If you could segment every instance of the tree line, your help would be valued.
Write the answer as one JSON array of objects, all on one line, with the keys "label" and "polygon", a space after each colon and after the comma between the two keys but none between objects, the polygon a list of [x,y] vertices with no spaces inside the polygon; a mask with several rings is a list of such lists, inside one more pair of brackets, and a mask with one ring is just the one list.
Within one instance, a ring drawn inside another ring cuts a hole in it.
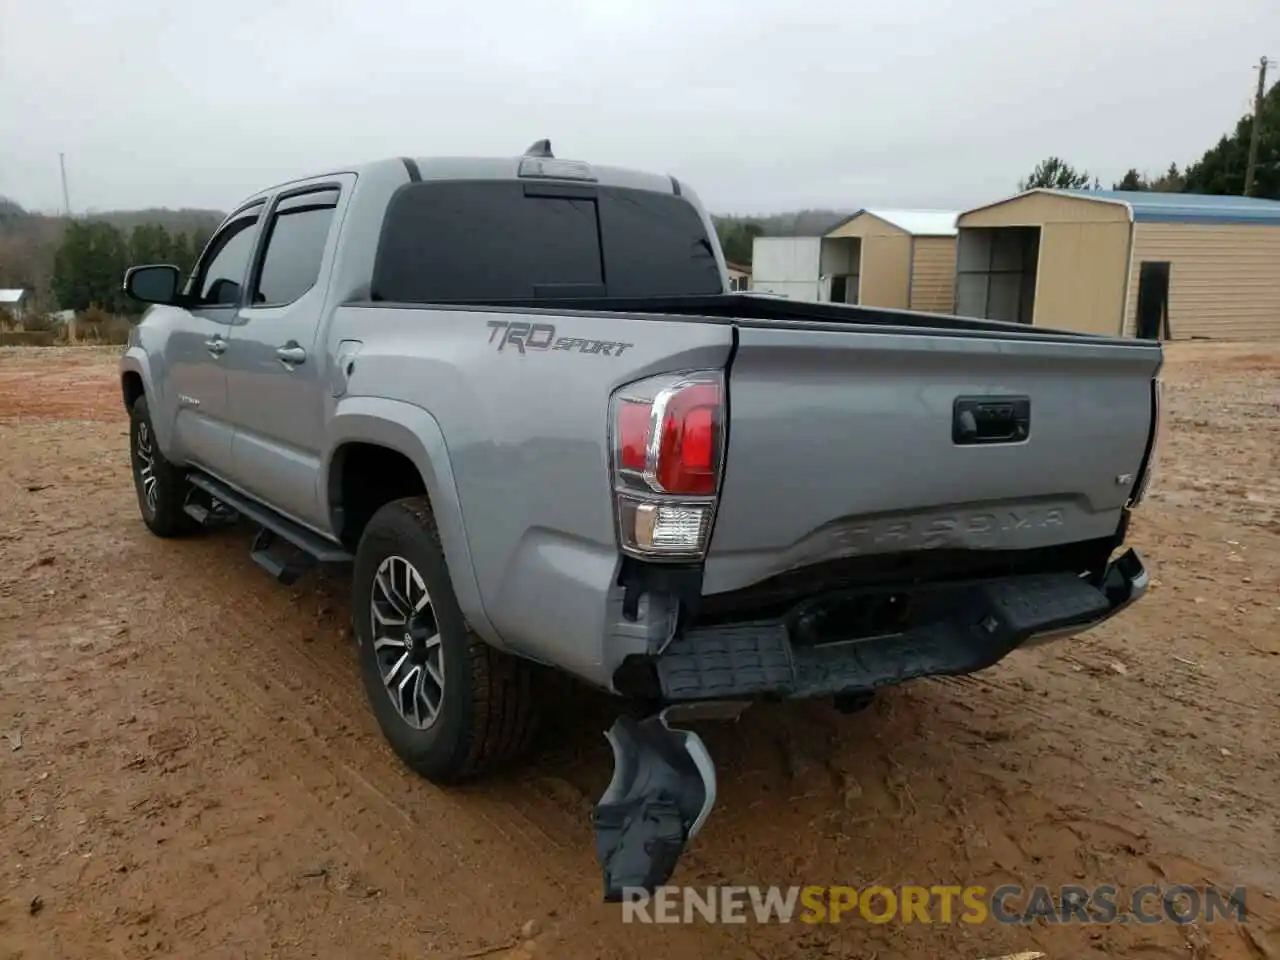
[{"label": "tree line", "polygon": [[61,242],[54,256],[51,290],[60,308],[80,311],[96,306],[111,313],[124,314],[140,312],[142,305],[125,297],[122,288],[122,276],[130,265],[162,263],[177,265],[185,274],[191,271],[212,231],[198,229],[192,232],[173,235],[161,224],[139,224],[127,235],[110,223],[99,220],[71,220],[65,226]]},{"label": "tree line", "polygon": [[[1172,162],[1164,172],[1154,175],[1133,167],[1110,186],[1113,190],[1188,193],[1243,196],[1253,122],[1252,113],[1239,118],[1234,131],[1224,136],[1197,161],[1181,170]],[[1254,185],[1250,196],[1280,201],[1280,83],[1264,95],[1259,120],[1259,145]],[[1101,182],[1086,170],[1076,168],[1059,157],[1051,156],[1042,161],[1019,185],[1020,189],[1043,187],[1063,189],[1101,189]]]},{"label": "tree line", "polygon": [[726,262],[747,265],[751,264],[754,239],[758,236],[821,236],[852,212],[827,209],[806,209],[797,211],[755,217],[730,215],[713,215],[713,220]]},{"label": "tree line", "polygon": [[119,289],[124,269],[138,262],[168,262],[189,270],[223,215],[220,211],[155,209],[111,212],[73,218],[33,213],[0,196],[0,286],[29,290],[29,307],[36,312],[51,312],[57,309],[86,310],[92,303],[109,312],[134,311],[134,305],[125,301]]}]

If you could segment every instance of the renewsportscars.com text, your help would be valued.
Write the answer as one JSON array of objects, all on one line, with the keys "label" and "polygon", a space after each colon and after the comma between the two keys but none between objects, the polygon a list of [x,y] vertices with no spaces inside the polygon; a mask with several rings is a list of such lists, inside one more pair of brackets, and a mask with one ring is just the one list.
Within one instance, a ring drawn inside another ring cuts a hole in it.
[{"label": "renewsportscars.com text", "polygon": [[760,886],[660,887],[651,894],[640,888],[625,888],[622,901],[622,920],[631,923],[793,923],[948,923],[1025,925],[1039,921],[1064,924],[1140,924],[1210,922],[1218,920],[1246,921],[1245,888],[1143,885],[1124,892],[1112,884],[1089,887],[1077,885],[1020,887],[1011,884],[992,888],[980,885],[886,886],[877,885],[861,888],[849,886],[764,887]]}]

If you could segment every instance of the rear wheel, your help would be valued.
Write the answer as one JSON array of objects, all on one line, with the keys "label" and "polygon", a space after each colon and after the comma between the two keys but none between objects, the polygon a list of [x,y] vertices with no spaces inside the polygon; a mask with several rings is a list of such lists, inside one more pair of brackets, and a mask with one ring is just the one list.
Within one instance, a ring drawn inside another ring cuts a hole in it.
[{"label": "rear wheel", "polygon": [[130,411],[130,443],[132,472],[140,510],[144,521],[151,532],[161,537],[171,537],[194,531],[199,525],[183,510],[189,487],[184,474],[164,457],[157,442],[146,398],[141,396],[134,403]]},{"label": "rear wheel", "polygon": [[466,779],[521,752],[531,741],[536,725],[530,664],[495,650],[469,630],[454,594],[431,510],[425,497],[397,500],[379,509],[366,527],[357,549],[353,578],[353,608],[362,676],[370,704],[387,741],[406,764],[423,776],[441,784]]}]

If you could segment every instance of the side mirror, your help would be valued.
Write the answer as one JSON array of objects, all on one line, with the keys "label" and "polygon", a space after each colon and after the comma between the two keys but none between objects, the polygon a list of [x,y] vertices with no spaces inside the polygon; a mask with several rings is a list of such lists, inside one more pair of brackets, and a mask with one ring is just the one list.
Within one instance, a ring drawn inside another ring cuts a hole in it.
[{"label": "side mirror", "polygon": [[181,282],[181,274],[178,267],[171,265],[146,265],[132,267],[127,270],[124,276],[123,289],[127,296],[144,303],[165,304],[175,304],[178,299]]},{"label": "side mirror", "polygon": [[210,285],[206,295],[201,302],[216,306],[239,305],[241,297],[241,285],[227,278],[219,278]]}]

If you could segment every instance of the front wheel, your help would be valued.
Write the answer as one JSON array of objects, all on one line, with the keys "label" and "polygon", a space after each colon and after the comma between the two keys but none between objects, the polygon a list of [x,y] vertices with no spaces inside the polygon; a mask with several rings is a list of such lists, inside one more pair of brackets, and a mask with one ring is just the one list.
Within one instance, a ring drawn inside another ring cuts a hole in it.
[{"label": "front wheel", "polygon": [[536,728],[531,664],[495,650],[469,630],[454,594],[431,508],[425,496],[394,501],[380,509],[367,525],[357,548],[353,577],[353,609],[362,677],[372,710],[386,739],[400,758],[420,775],[442,784],[466,779],[525,750]]},{"label": "front wheel", "polygon": [[153,534],[167,538],[191,532],[199,526],[185,511],[184,506],[189,486],[183,473],[165,458],[158,445],[146,398],[141,396],[134,403],[130,411],[130,447],[132,472],[140,510],[144,521]]}]

